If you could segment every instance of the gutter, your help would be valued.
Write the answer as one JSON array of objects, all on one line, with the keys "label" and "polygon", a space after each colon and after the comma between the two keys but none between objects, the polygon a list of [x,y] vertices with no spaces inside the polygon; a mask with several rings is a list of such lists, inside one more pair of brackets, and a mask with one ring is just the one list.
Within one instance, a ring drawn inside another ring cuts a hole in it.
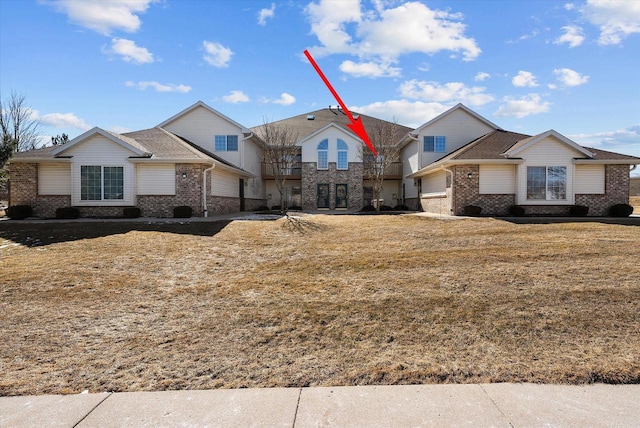
[{"label": "gutter", "polygon": [[242,139],[243,144],[242,145],[242,151],[240,154],[240,168],[243,169],[245,168],[244,161],[245,155],[245,141],[253,137],[254,135],[253,131],[252,133],[251,131],[250,134]]},{"label": "gutter", "polygon": [[203,173],[203,181],[202,185],[203,191],[203,213],[204,217],[208,217],[208,210],[206,188],[207,190],[206,182],[207,172],[209,172],[213,170],[216,166],[214,163],[210,168],[204,170]]}]

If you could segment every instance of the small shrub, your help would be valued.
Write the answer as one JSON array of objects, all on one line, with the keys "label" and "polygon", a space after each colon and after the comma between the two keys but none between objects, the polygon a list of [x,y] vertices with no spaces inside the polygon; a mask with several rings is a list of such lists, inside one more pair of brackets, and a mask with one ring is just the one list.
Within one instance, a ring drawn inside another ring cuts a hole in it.
[{"label": "small shrub", "polygon": [[281,207],[279,204],[277,205],[273,205],[271,208],[272,211],[280,211]]},{"label": "small shrub", "polygon": [[463,211],[465,216],[478,216],[480,215],[482,211],[482,207],[477,206],[473,205],[469,205],[465,206]]},{"label": "small shrub", "polygon": [[630,216],[633,212],[634,208],[631,205],[627,204],[617,204],[610,207],[609,214],[613,217],[626,217]]},{"label": "small shrub", "polygon": [[376,208],[372,205],[366,205],[359,211],[362,212],[371,212],[376,211]]},{"label": "small shrub", "polygon": [[583,217],[587,215],[589,210],[589,206],[575,205],[570,207],[570,215],[576,217]]},{"label": "small shrub", "polygon": [[269,211],[269,207],[265,205],[263,205],[258,207],[253,211]]},{"label": "small shrub", "polygon": [[392,207],[387,205],[381,205],[380,207],[380,211],[392,211]]},{"label": "small shrub", "polygon": [[55,217],[58,219],[76,219],[80,217],[80,212],[78,208],[74,207],[62,207],[56,209]]},{"label": "small shrub", "polygon": [[406,205],[400,204],[398,205],[397,205],[392,209],[395,211],[409,211],[409,209]]},{"label": "small shrub", "polygon": [[190,218],[192,215],[193,211],[191,207],[189,206],[178,206],[173,208],[173,217],[176,218]]},{"label": "small shrub", "polygon": [[140,208],[136,207],[125,207],[123,210],[123,217],[126,218],[136,218],[140,217],[141,213],[141,212]]},{"label": "small shrub", "polygon": [[525,215],[525,211],[524,207],[517,205],[514,205],[510,206],[508,211],[509,211],[510,216],[521,217]]},{"label": "small shrub", "polygon": [[32,216],[33,210],[31,206],[27,205],[14,205],[16,206],[11,206],[6,210],[6,214],[10,219],[15,220],[20,220],[25,219]]}]

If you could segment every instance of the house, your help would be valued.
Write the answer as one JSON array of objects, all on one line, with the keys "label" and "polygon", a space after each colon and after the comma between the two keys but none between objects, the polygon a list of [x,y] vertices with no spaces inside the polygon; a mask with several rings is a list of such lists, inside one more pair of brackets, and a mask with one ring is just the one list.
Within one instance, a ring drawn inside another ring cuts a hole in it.
[{"label": "house", "polygon": [[[350,122],[344,112],[338,108],[329,107],[275,122],[275,126],[286,127],[294,130],[298,137],[296,145],[300,148],[297,157],[299,162],[290,170],[285,183],[286,206],[298,206],[305,210],[360,210],[363,206],[372,204],[373,193],[369,167],[372,160],[368,155],[369,151],[362,142],[347,126]],[[385,172],[380,204],[384,203],[392,207],[402,204],[402,165],[399,159],[394,159]],[[272,165],[263,165],[263,178],[265,182],[268,206],[280,205],[280,196],[273,181]],[[389,122],[369,116],[354,113],[355,117],[359,117],[366,129],[371,129]],[[397,125],[400,135],[409,132],[411,128]],[[257,132],[259,127],[250,128]]]},{"label": "house", "polygon": [[[286,207],[297,206],[305,210],[358,210],[369,204],[400,205],[435,213],[461,215],[467,206],[479,206],[486,215],[506,215],[512,205],[522,206],[527,214],[567,214],[572,205],[589,206],[589,215],[606,215],[611,205],[628,202],[630,166],[640,164],[640,158],[580,146],[556,131],[550,130],[533,136],[504,130],[463,105],[459,104],[415,129],[397,125],[402,136],[398,143],[401,148],[398,157],[390,160],[379,200],[373,200],[371,166],[375,161],[361,141],[347,126],[349,120],[342,110],[329,107],[275,122],[273,125],[291,127],[297,135],[295,162],[286,171],[284,195]],[[200,101],[150,129],[120,134],[95,127],[66,144],[16,154],[10,165],[10,205],[32,205],[36,216],[53,218],[56,208],[75,206],[86,216],[121,216],[123,207],[138,206],[143,216],[170,217],[175,206],[190,205],[195,216],[247,211],[266,205],[280,205],[280,194],[275,185],[274,166],[264,162],[265,143],[258,138],[258,127],[248,129]],[[355,113],[368,131],[389,122]]]},{"label": "house", "polygon": [[630,196],[640,196],[640,177],[631,177],[630,180]]},{"label": "house", "polygon": [[78,207],[84,216],[121,216],[124,207],[138,206],[144,216],[170,217],[174,207],[185,205],[192,207],[195,216],[250,210],[264,204],[264,192],[260,169],[261,144],[248,129],[203,103],[198,102],[151,129],[121,134],[116,134],[96,127],[63,145],[17,153],[10,163],[10,205],[32,205],[35,216],[54,217],[56,208],[70,206]]},{"label": "house", "polygon": [[628,203],[630,166],[640,164],[640,158],[581,146],[553,129],[533,136],[505,131],[461,104],[459,104],[409,133],[403,140],[403,163],[405,167],[405,178],[414,181],[413,190],[406,182],[408,204],[429,212],[462,215],[466,206],[481,206],[483,215],[508,215],[510,206],[517,205],[524,208],[527,215],[567,215],[572,205],[589,206],[589,215],[606,215],[613,204]]}]

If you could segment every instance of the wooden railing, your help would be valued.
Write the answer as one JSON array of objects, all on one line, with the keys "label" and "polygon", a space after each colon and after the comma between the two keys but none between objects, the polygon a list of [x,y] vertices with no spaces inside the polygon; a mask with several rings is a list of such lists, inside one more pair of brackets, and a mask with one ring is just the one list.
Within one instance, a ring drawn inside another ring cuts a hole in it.
[{"label": "wooden railing", "polygon": [[[384,179],[402,179],[403,171],[403,166],[402,162],[393,162],[388,164],[385,170]],[[372,174],[373,165],[366,163],[364,165],[364,175],[363,173],[365,179],[370,179]]]},{"label": "wooden railing", "polygon": [[[282,168],[286,178],[297,179],[301,178],[301,164],[296,164],[289,168]],[[262,163],[262,179],[275,179],[276,166],[272,164],[266,163]]]}]

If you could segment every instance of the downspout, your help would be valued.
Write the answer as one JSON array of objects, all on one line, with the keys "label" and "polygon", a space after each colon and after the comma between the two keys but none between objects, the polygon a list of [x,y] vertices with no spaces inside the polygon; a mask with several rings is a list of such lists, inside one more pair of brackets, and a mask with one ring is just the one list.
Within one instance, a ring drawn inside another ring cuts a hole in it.
[{"label": "downspout", "polygon": [[207,193],[206,179],[207,173],[208,172],[212,171],[215,167],[217,165],[213,164],[210,168],[204,170],[203,173],[203,181],[202,185],[203,193],[203,213],[204,217],[208,217]]},{"label": "downspout", "polygon": [[[441,166],[442,170],[451,174],[451,198],[449,210],[449,214],[451,215],[455,215],[454,208],[454,176],[453,171],[443,166]],[[446,181],[445,183],[445,194],[446,192]]]},{"label": "downspout", "polygon": [[243,138],[242,141],[242,151],[240,154],[240,168],[243,169],[245,168],[244,164],[245,146],[245,141],[253,137],[255,133],[251,132],[248,136]]},{"label": "downspout", "polygon": [[639,165],[635,164],[637,165],[632,165],[632,167],[631,167],[629,172],[630,172],[634,171],[637,167]]}]

